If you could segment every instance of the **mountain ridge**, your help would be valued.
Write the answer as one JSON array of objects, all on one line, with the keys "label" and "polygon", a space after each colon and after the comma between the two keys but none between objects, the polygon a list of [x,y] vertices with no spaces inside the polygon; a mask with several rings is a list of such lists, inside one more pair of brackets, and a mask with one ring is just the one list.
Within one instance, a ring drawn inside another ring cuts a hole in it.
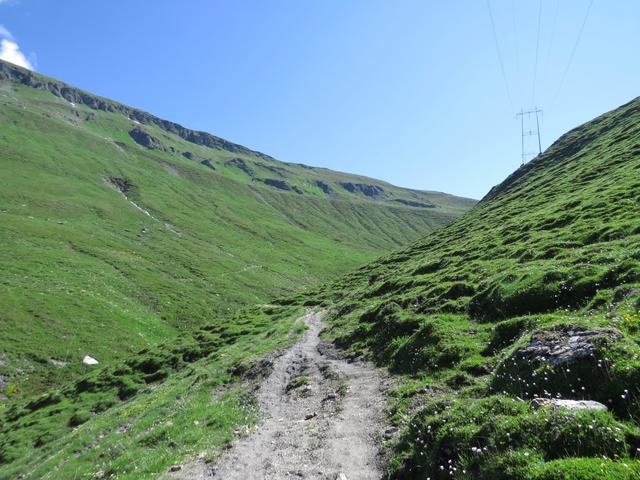
[{"label": "mountain ridge", "polygon": [[[164,132],[177,135],[182,139],[195,145],[224,150],[231,153],[239,153],[257,157],[280,164],[312,170],[323,170],[327,172],[340,174],[350,178],[355,178],[402,190],[408,193],[421,195],[428,194],[466,201],[467,207],[475,203],[475,200],[433,190],[413,189],[398,187],[388,182],[357,174],[337,172],[328,168],[311,166],[302,163],[284,162],[264,153],[230,141],[204,131],[194,130],[144,111],[110,99],[96,95],[56,79],[48,77],[5,61],[0,60],[0,80],[6,81],[49,92],[73,105],[84,105],[94,110],[105,112],[116,112],[122,114],[135,124],[130,134],[141,125],[149,127],[157,127]],[[143,131],[144,136],[154,139],[149,132]],[[180,152],[185,155],[192,152]]]},{"label": "mountain ridge", "polygon": [[[327,328],[321,336],[339,346],[348,359],[369,359],[395,376],[388,397],[388,425],[381,434],[388,479],[527,480],[635,480],[640,474],[638,451],[640,443],[640,101],[635,101],[570,134],[478,205],[456,221],[320,286],[228,314],[215,315],[197,330],[137,352],[121,361],[98,367],[39,396],[10,399],[0,423],[0,476],[116,478],[159,477],[178,472],[189,462],[197,462],[209,471],[232,442],[242,439],[260,425],[254,391],[270,371],[279,352],[295,343],[306,328],[299,320],[309,308],[327,311]],[[348,379],[337,377],[343,382],[330,399],[337,403],[349,393]],[[302,390],[309,379],[302,374],[291,379],[291,391]],[[333,378],[330,369],[318,375]]]},{"label": "mountain ridge", "polygon": [[138,110],[90,94],[60,82],[0,61],[0,148],[3,152],[0,174],[7,184],[0,193],[1,244],[0,317],[11,334],[0,340],[0,351],[8,358],[0,364],[0,384],[9,384],[14,396],[53,386],[85,371],[82,360],[86,354],[106,363],[201,325],[213,316],[242,306],[265,302],[275,295],[299,291],[457,218],[476,202],[442,193],[416,192],[358,176],[288,164],[212,135],[194,131]]},{"label": "mountain ridge", "polygon": [[206,132],[189,129],[177,123],[166,120],[145,111],[128,106],[122,103],[98,96],[53,78],[38,74],[19,66],[0,60],[0,79],[15,82],[34,88],[45,90],[70,102],[77,104],[86,105],[93,109],[112,112],[116,111],[125,115],[132,120],[145,124],[158,126],[166,132],[173,133],[190,142],[200,145],[212,146],[232,152],[248,153],[268,159],[274,158],[261,152],[253,150],[236,143],[231,142]]},{"label": "mountain ridge", "polygon": [[[164,132],[176,134],[188,142],[226,150],[233,153],[245,153],[258,156],[267,160],[276,161],[283,164],[311,169],[324,170],[334,172],[331,168],[314,166],[302,163],[277,160],[273,156],[201,130],[190,129],[178,123],[163,119],[156,115],[111,99],[97,95],[54,78],[46,76],[8,62],[0,60],[0,80],[16,82],[29,87],[48,91],[53,94],[69,102],[84,105],[96,110],[122,113],[133,121],[146,125],[152,125],[160,127]],[[347,175],[394,187],[397,187],[390,182],[351,172],[343,172]],[[460,196],[441,191],[400,187],[409,192],[442,194],[453,197],[464,198]]]},{"label": "mountain ridge", "polygon": [[[47,328],[61,328],[48,300],[66,298],[97,279],[90,275],[72,284],[69,270],[75,276],[115,269],[105,283],[117,290],[135,289],[145,301],[125,305],[145,309],[158,329],[200,314],[202,319],[177,333],[160,330],[157,341],[134,345],[117,356],[33,391],[20,391],[14,377],[2,377],[8,401],[0,403],[0,478],[130,478],[167,476],[194,462],[209,471],[229,446],[261,427],[255,394],[282,351],[295,344],[307,328],[301,320],[310,309],[326,311],[325,342],[333,342],[350,361],[370,360],[391,375],[386,424],[380,435],[388,479],[524,480],[636,480],[640,472],[640,98],[569,131],[532,162],[515,171],[459,219],[433,224],[433,230],[410,241],[415,223],[447,208],[390,206],[396,199],[437,204],[437,198],[414,196],[333,172],[327,177],[303,176],[294,168],[231,152],[215,155],[193,148],[193,160],[183,155],[187,144],[150,125],[138,142],[131,138],[132,122],[107,116],[76,123],[69,107],[18,90],[15,99],[2,100],[7,121],[0,143],[29,175],[13,175],[17,186],[31,186],[42,170],[53,171],[64,156],[82,153],[70,170],[86,169],[87,196],[61,182],[69,170],[50,181],[75,202],[17,188],[0,217],[12,234],[0,242],[2,270],[0,312],[11,311],[9,282],[22,281],[19,300],[29,305],[20,319],[44,318]],[[319,365],[311,381],[299,361],[300,371],[284,381],[293,399],[304,392],[305,384],[323,378],[339,383],[325,398],[337,404],[349,396],[349,380]],[[244,308],[196,308],[206,293],[240,284],[252,293]],[[390,248],[403,225],[408,245],[366,262],[345,262],[364,247]],[[36,349],[30,336],[13,333],[0,347],[5,352],[18,340],[33,348],[29,363],[8,366],[22,368],[59,359]],[[245,257],[224,269],[208,264],[241,253],[220,240],[226,233],[235,241],[257,236],[258,242],[241,244]],[[287,278],[277,293],[256,290],[276,275],[251,277],[267,267]],[[79,209],[77,197],[100,214],[84,226],[71,212]],[[211,222],[229,218],[219,230],[204,228],[199,216],[210,209],[217,211]],[[304,262],[319,256],[330,265],[323,276],[334,280],[306,279],[322,267]],[[74,313],[91,311],[80,296],[62,305]],[[120,296],[93,286],[94,299],[106,294],[112,305],[123,306]],[[53,253],[39,247],[40,230],[57,242]],[[85,161],[104,148],[108,170]],[[52,271],[17,261],[45,256]],[[105,332],[89,321],[72,325],[104,336]],[[213,279],[238,273],[237,281],[213,285]],[[311,412],[298,423],[311,429],[317,412]],[[55,140],[56,152],[29,147]],[[210,237],[221,243],[214,256],[206,247]],[[60,256],[60,245],[72,245],[72,257]],[[140,209],[171,225],[154,224]],[[41,170],[27,168],[34,155]],[[63,236],[67,225],[74,226],[72,238]],[[55,216],[45,204],[56,198]],[[104,174],[113,172],[112,187],[106,184]],[[215,193],[210,202],[198,203],[209,192]],[[13,321],[16,333],[28,322]],[[263,257],[265,243],[275,255]],[[90,131],[111,140],[100,143]],[[86,239],[102,232],[96,244]],[[124,333],[139,334],[138,324]],[[147,248],[160,254],[145,258]],[[260,262],[246,251],[258,251]]]}]

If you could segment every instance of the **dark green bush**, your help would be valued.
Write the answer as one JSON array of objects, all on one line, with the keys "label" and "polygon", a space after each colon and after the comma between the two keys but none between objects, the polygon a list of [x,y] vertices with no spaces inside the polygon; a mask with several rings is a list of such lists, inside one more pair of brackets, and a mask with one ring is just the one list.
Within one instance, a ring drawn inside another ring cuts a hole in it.
[{"label": "dark green bush", "polygon": [[71,427],[75,427],[80,425],[86,422],[91,418],[91,414],[88,412],[83,410],[79,410],[74,412],[69,419],[68,424]]},{"label": "dark green bush", "polygon": [[537,321],[531,317],[517,317],[497,323],[492,329],[492,336],[491,341],[486,351],[488,354],[496,352],[507,347],[518,339],[526,330],[531,328]]},{"label": "dark green bush", "polygon": [[500,396],[494,396],[481,399],[462,399],[454,398],[429,402],[410,419],[409,426],[398,444],[392,473],[394,478],[419,479],[429,478],[436,480],[455,477],[481,480],[512,479],[528,479],[536,464],[577,457],[627,459],[627,464],[632,462],[636,446],[631,440],[639,438],[640,430],[636,427],[620,422],[609,412],[590,410],[554,410],[550,408],[533,409],[528,402]]},{"label": "dark green bush", "polygon": [[553,461],[533,466],[526,478],[532,480],[635,480],[640,478],[640,466],[637,462],[632,460],[612,461],[611,459],[593,458],[569,458]]}]

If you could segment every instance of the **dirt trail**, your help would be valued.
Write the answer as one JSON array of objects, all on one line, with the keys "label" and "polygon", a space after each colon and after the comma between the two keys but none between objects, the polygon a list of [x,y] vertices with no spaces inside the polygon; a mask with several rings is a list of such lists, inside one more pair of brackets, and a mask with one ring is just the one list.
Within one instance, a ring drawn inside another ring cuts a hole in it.
[{"label": "dirt trail", "polygon": [[217,464],[194,463],[184,466],[174,478],[190,479],[241,480],[317,479],[328,480],[373,480],[381,478],[379,451],[383,426],[383,410],[385,403],[385,378],[379,371],[369,366],[340,359],[331,346],[321,341],[319,336],[322,326],[322,314],[310,313],[303,318],[309,328],[300,341],[275,360],[272,372],[259,388],[257,396],[264,419],[253,434],[237,441],[221,458]]}]

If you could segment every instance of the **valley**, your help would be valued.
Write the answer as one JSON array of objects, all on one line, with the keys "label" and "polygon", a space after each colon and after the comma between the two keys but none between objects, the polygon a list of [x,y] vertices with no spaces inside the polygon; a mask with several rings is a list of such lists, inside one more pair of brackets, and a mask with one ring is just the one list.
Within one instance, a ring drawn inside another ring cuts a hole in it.
[{"label": "valley", "polygon": [[288,164],[206,133],[195,131],[10,64],[0,61],[0,148],[2,152],[0,206],[0,318],[2,323],[0,377],[5,385],[3,395],[16,398],[57,386],[87,371],[81,360],[88,354],[105,365],[202,325],[216,316],[311,287],[454,220],[476,202],[442,193],[403,189],[376,180],[298,164]]},{"label": "valley", "polygon": [[[24,358],[50,372],[63,349],[72,346],[75,357],[89,345],[117,350],[108,360],[61,375],[47,373],[18,385],[0,405],[0,478],[217,478],[306,478],[359,478],[519,480],[635,480],[640,473],[640,98],[568,131],[540,155],[514,172],[477,203],[440,194],[402,190],[373,180],[282,163],[139,115],[145,134],[106,101],[52,91],[43,79],[34,77],[45,86],[12,85],[2,100],[3,175],[13,173],[11,188],[3,190],[3,327],[3,368],[22,374],[11,362]],[[97,118],[74,127],[68,122],[77,107]],[[187,151],[207,158],[209,166],[182,155]]]}]

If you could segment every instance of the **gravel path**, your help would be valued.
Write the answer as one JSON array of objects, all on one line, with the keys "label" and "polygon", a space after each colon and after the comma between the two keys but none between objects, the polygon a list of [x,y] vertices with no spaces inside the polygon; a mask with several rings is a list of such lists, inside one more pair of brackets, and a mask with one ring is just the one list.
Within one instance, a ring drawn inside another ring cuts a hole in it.
[{"label": "gravel path", "polygon": [[322,314],[313,312],[302,318],[309,328],[300,341],[274,361],[273,371],[260,387],[257,396],[264,419],[254,433],[236,442],[221,458],[217,465],[200,462],[184,465],[174,478],[188,479],[245,480],[312,479],[323,480],[373,480],[381,478],[379,448],[383,426],[385,398],[385,379],[381,372],[365,364],[340,359],[331,346],[321,341],[319,335],[322,328]]}]

